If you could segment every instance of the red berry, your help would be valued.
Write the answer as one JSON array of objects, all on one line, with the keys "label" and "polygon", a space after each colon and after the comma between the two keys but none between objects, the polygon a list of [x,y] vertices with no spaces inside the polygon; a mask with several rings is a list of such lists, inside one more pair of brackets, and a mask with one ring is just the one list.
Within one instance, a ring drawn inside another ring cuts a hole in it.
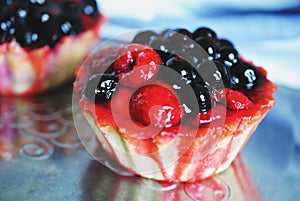
[{"label": "red berry", "polygon": [[246,96],[242,93],[238,91],[233,90],[226,88],[225,87],[226,96],[227,108],[234,110],[238,110],[247,109],[253,104],[248,98],[247,96]]},{"label": "red berry", "polygon": [[133,93],[131,89],[126,87],[120,87],[116,92],[114,97],[112,100],[113,103],[111,104],[112,108],[111,108],[113,111],[118,113],[126,117],[128,117],[128,107],[132,93]]},{"label": "red berry", "polygon": [[147,85],[140,88],[132,95],[130,102],[129,108],[130,114],[133,119],[134,120],[139,122],[146,126],[151,125],[162,128],[165,127],[167,128],[177,124],[180,122],[183,112],[179,101],[174,93],[169,89],[163,86],[159,85],[151,84],[152,85]]},{"label": "red berry", "polygon": [[161,63],[161,59],[159,55],[151,47],[139,44],[130,44],[125,50],[119,57],[115,62],[114,66],[116,73],[117,71],[118,78],[121,83],[126,86],[136,87],[151,79],[158,71],[158,67]]}]

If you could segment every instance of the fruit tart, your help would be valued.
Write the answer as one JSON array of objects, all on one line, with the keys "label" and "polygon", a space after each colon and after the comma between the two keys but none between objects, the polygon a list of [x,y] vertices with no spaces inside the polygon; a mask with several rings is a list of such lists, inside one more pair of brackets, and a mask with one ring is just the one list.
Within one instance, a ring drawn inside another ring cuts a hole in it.
[{"label": "fruit tart", "polygon": [[263,118],[276,102],[272,95],[276,89],[276,85],[267,79],[267,72],[261,67],[255,65],[241,56],[232,42],[219,36],[211,29],[204,26],[192,31],[181,29],[157,31],[147,30],[139,32],[127,42],[117,43],[105,43],[90,54],[80,68],[76,71],[77,78],[74,84],[74,93],[78,99],[79,107],[88,123],[94,132],[97,140],[106,154],[127,171],[146,178],[171,182],[193,182],[213,176],[227,169],[249,139]]},{"label": "fruit tart", "polygon": [[99,11],[98,6],[95,0],[43,0],[37,1],[27,0],[23,1],[9,0],[2,0],[0,6],[0,95],[29,95],[39,93],[58,86],[68,80],[74,77],[74,68],[79,65],[85,54],[91,50],[99,39],[99,31],[104,19],[103,15]]}]

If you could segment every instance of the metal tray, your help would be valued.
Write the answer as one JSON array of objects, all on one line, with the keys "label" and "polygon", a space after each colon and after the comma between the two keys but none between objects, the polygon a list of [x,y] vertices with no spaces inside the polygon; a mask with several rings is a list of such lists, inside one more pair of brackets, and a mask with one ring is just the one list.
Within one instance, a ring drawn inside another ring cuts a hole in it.
[{"label": "metal tray", "polygon": [[82,146],[73,123],[72,108],[72,84],[70,83],[61,89],[35,97],[20,98],[10,97],[0,97],[0,200],[84,200],[117,201],[148,200],[159,201],[174,200],[178,201],[201,200],[232,200],[291,201],[300,200],[300,130],[299,123],[300,107],[297,103],[300,99],[300,92],[280,85],[276,94],[277,104],[262,122],[246,146],[230,168],[223,173],[211,179],[191,184],[178,183],[174,184],[157,182],[133,176],[118,175],[93,159]]}]

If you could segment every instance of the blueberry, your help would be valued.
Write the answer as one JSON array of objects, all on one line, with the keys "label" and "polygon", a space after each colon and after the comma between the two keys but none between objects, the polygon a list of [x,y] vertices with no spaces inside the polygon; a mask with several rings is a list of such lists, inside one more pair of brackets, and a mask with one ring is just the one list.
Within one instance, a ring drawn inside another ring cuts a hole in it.
[{"label": "blueberry", "polygon": [[92,76],[91,76],[87,82],[87,83],[84,90],[84,94],[87,98],[96,103],[105,103],[111,99],[116,89],[116,86],[118,82],[117,78],[115,76],[108,74],[96,74]]},{"label": "blueberry", "polygon": [[0,21],[0,44],[4,43],[9,42],[12,40],[13,36],[15,33],[14,23],[15,19],[14,17],[11,17],[7,19],[2,19],[4,20]]},{"label": "blueberry", "polygon": [[[188,30],[184,31],[181,28],[181,33],[179,29],[178,31],[180,32],[177,32],[173,30],[168,30],[163,32],[163,37],[166,42],[166,44],[169,48],[170,52],[180,55],[185,52],[190,50],[194,48],[195,44],[193,40],[190,38],[188,33],[185,32]],[[186,34],[181,34],[184,33]]]},{"label": "blueberry", "polygon": [[29,0],[30,4],[33,5],[42,5],[46,4],[47,0]]},{"label": "blueberry", "polygon": [[143,31],[136,34],[132,41],[134,43],[144,44],[148,44],[149,42],[158,38],[158,34],[156,32],[148,30],[149,31]]},{"label": "blueberry", "polygon": [[191,32],[186,29],[182,28],[177,28],[179,29],[174,29],[174,31],[178,33],[186,36],[192,39],[193,37]]},{"label": "blueberry", "polygon": [[230,77],[231,77],[230,73],[228,69],[225,65],[220,62],[216,61],[213,61],[215,66],[216,66],[217,70],[221,73],[222,78],[224,87],[229,87],[230,83]]},{"label": "blueberry", "polygon": [[178,57],[173,57],[166,62],[166,66],[169,67],[174,70],[180,74],[182,79],[184,80],[186,84],[190,84],[192,81],[196,79],[197,75],[195,71],[194,72],[194,67],[188,62],[185,60]]},{"label": "blueberry", "polygon": [[162,60],[162,63],[165,64],[168,59],[174,56],[173,55],[171,52],[170,53],[167,46],[164,40],[160,37],[155,37],[151,39],[148,43],[148,45],[152,47],[160,56]]},{"label": "blueberry", "polygon": [[217,42],[218,39],[216,34],[212,29],[205,27],[201,27],[197,29],[192,33],[194,34],[192,34],[194,39],[201,37],[207,38],[213,41],[213,42]]},{"label": "blueberry", "polygon": [[239,54],[237,50],[233,47],[229,46],[221,46],[219,50],[218,51],[217,55],[217,59],[224,64],[229,67],[231,67],[239,61]]},{"label": "blueberry", "polygon": [[1,21],[3,17],[4,18],[9,17],[9,13],[13,11],[12,10],[14,6],[17,1],[18,0],[1,0],[0,3],[0,19]]},{"label": "blueberry", "polygon": [[263,77],[259,71],[253,66],[247,63],[243,62],[239,62],[239,63],[231,68],[230,69],[231,78],[230,81],[232,85],[232,88],[235,89],[243,91],[245,91],[253,89],[259,86],[260,86],[263,81]]},{"label": "blueberry", "polygon": [[218,43],[219,48],[222,47],[224,47],[225,46],[234,48],[234,46],[232,42],[226,39],[219,39],[217,43]]},{"label": "blueberry", "polygon": [[80,6],[81,6],[81,10],[83,14],[84,15],[85,15],[92,18],[92,19],[97,20],[98,18],[99,12],[96,1],[94,0],[82,0]]},{"label": "blueberry", "polygon": [[215,61],[206,60],[199,65],[197,66],[197,70],[203,79],[205,83],[205,85],[210,91],[219,90],[225,87],[229,81],[229,74],[225,66],[219,62]]},{"label": "blueberry", "polygon": [[207,52],[208,56],[208,59],[211,60],[215,59],[216,55],[216,44],[209,38],[202,37],[198,37],[194,40]]},{"label": "blueberry", "polygon": [[193,89],[198,102],[199,112],[207,112],[212,106],[211,99],[209,91],[206,87],[201,84],[196,82],[196,83],[193,84]]}]

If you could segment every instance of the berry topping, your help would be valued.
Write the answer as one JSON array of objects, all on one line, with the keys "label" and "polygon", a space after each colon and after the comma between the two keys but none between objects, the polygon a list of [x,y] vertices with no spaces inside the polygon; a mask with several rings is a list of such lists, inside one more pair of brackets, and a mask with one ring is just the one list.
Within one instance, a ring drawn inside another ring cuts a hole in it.
[{"label": "berry topping", "polygon": [[234,110],[238,110],[247,109],[253,104],[244,94],[238,91],[235,91],[227,88],[226,90],[225,88],[226,96],[227,108]]},{"label": "berry topping", "polygon": [[92,76],[91,76],[87,82],[84,90],[84,94],[87,98],[96,103],[105,103],[112,98],[113,95],[115,90],[116,90],[116,86],[118,82],[117,78],[115,76],[108,74],[96,74]]},{"label": "berry topping", "polygon": [[230,70],[231,75],[231,79],[230,80],[233,88],[239,90],[245,91],[246,90],[250,90],[260,85],[263,81],[263,77],[259,71],[253,66],[250,64],[243,62],[239,62],[237,65],[233,66]]},{"label": "berry topping", "polygon": [[[204,123],[216,119],[210,117],[210,109],[214,107],[224,107],[226,101],[229,109],[235,110],[246,109],[253,103],[247,98],[248,91],[260,85],[263,81],[263,75],[253,66],[247,63],[240,61],[239,54],[232,42],[226,39],[219,39],[214,31],[205,27],[200,27],[192,33],[185,29],[176,29],[172,30],[168,29],[160,33],[152,31],[144,31],[139,33],[134,37],[133,42],[138,44],[129,45],[127,49],[120,55],[113,65],[114,69],[114,73],[118,78],[119,82],[124,86],[137,87],[149,80],[156,75],[159,83],[164,83],[170,87],[164,88],[156,85],[144,86],[136,91],[131,100],[130,110],[133,119],[147,126],[152,121],[161,127],[168,127],[178,123],[180,119],[196,113],[201,116],[200,122]],[[192,103],[188,94],[188,89],[195,93],[195,100],[198,104]],[[170,72],[160,73],[158,66],[161,64],[165,65]],[[162,106],[158,109],[153,109],[155,105]],[[170,88],[175,93],[177,97],[169,91]],[[173,75],[172,70],[178,72]],[[173,108],[168,110],[165,108]]]},{"label": "berry topping", "polygon": [[97,23],[99,16],[99,12],[95,0],[70,1],[60,1],[52,0],[34,1],[30,0],[22,1],[17,1],[8,0],[4,1],[1,1],[0,26],[0,44],[9,42],[14,38],[23,47],[34,49],[44,46],[54,47],[59,40],[64,36],[69,35],[75,35],[83,32]]},{"label": "berry topping", "polygon": [[165,127],[167,128],[176,125],[180,122],[182,115],[182,109],[178,100],[175,94],[170,90],[163,86],[151,84],[152,85],[147,85],[140,88],[133,94],[130,100],[129,109],[131,117],[136,121],[141,123],[146,126],[151,125],[162,128]]},{"label": "berry topping", "polygon": [[149,80],[157,73],[158,67],[161,63],[161,59],[157,52],[150,47],[136,44],[133,44],[128,46],[128,47],[117,59],[114,64],[114,68],[117,74],[118,78],[123,85],[129,86],[136,87]]}]

